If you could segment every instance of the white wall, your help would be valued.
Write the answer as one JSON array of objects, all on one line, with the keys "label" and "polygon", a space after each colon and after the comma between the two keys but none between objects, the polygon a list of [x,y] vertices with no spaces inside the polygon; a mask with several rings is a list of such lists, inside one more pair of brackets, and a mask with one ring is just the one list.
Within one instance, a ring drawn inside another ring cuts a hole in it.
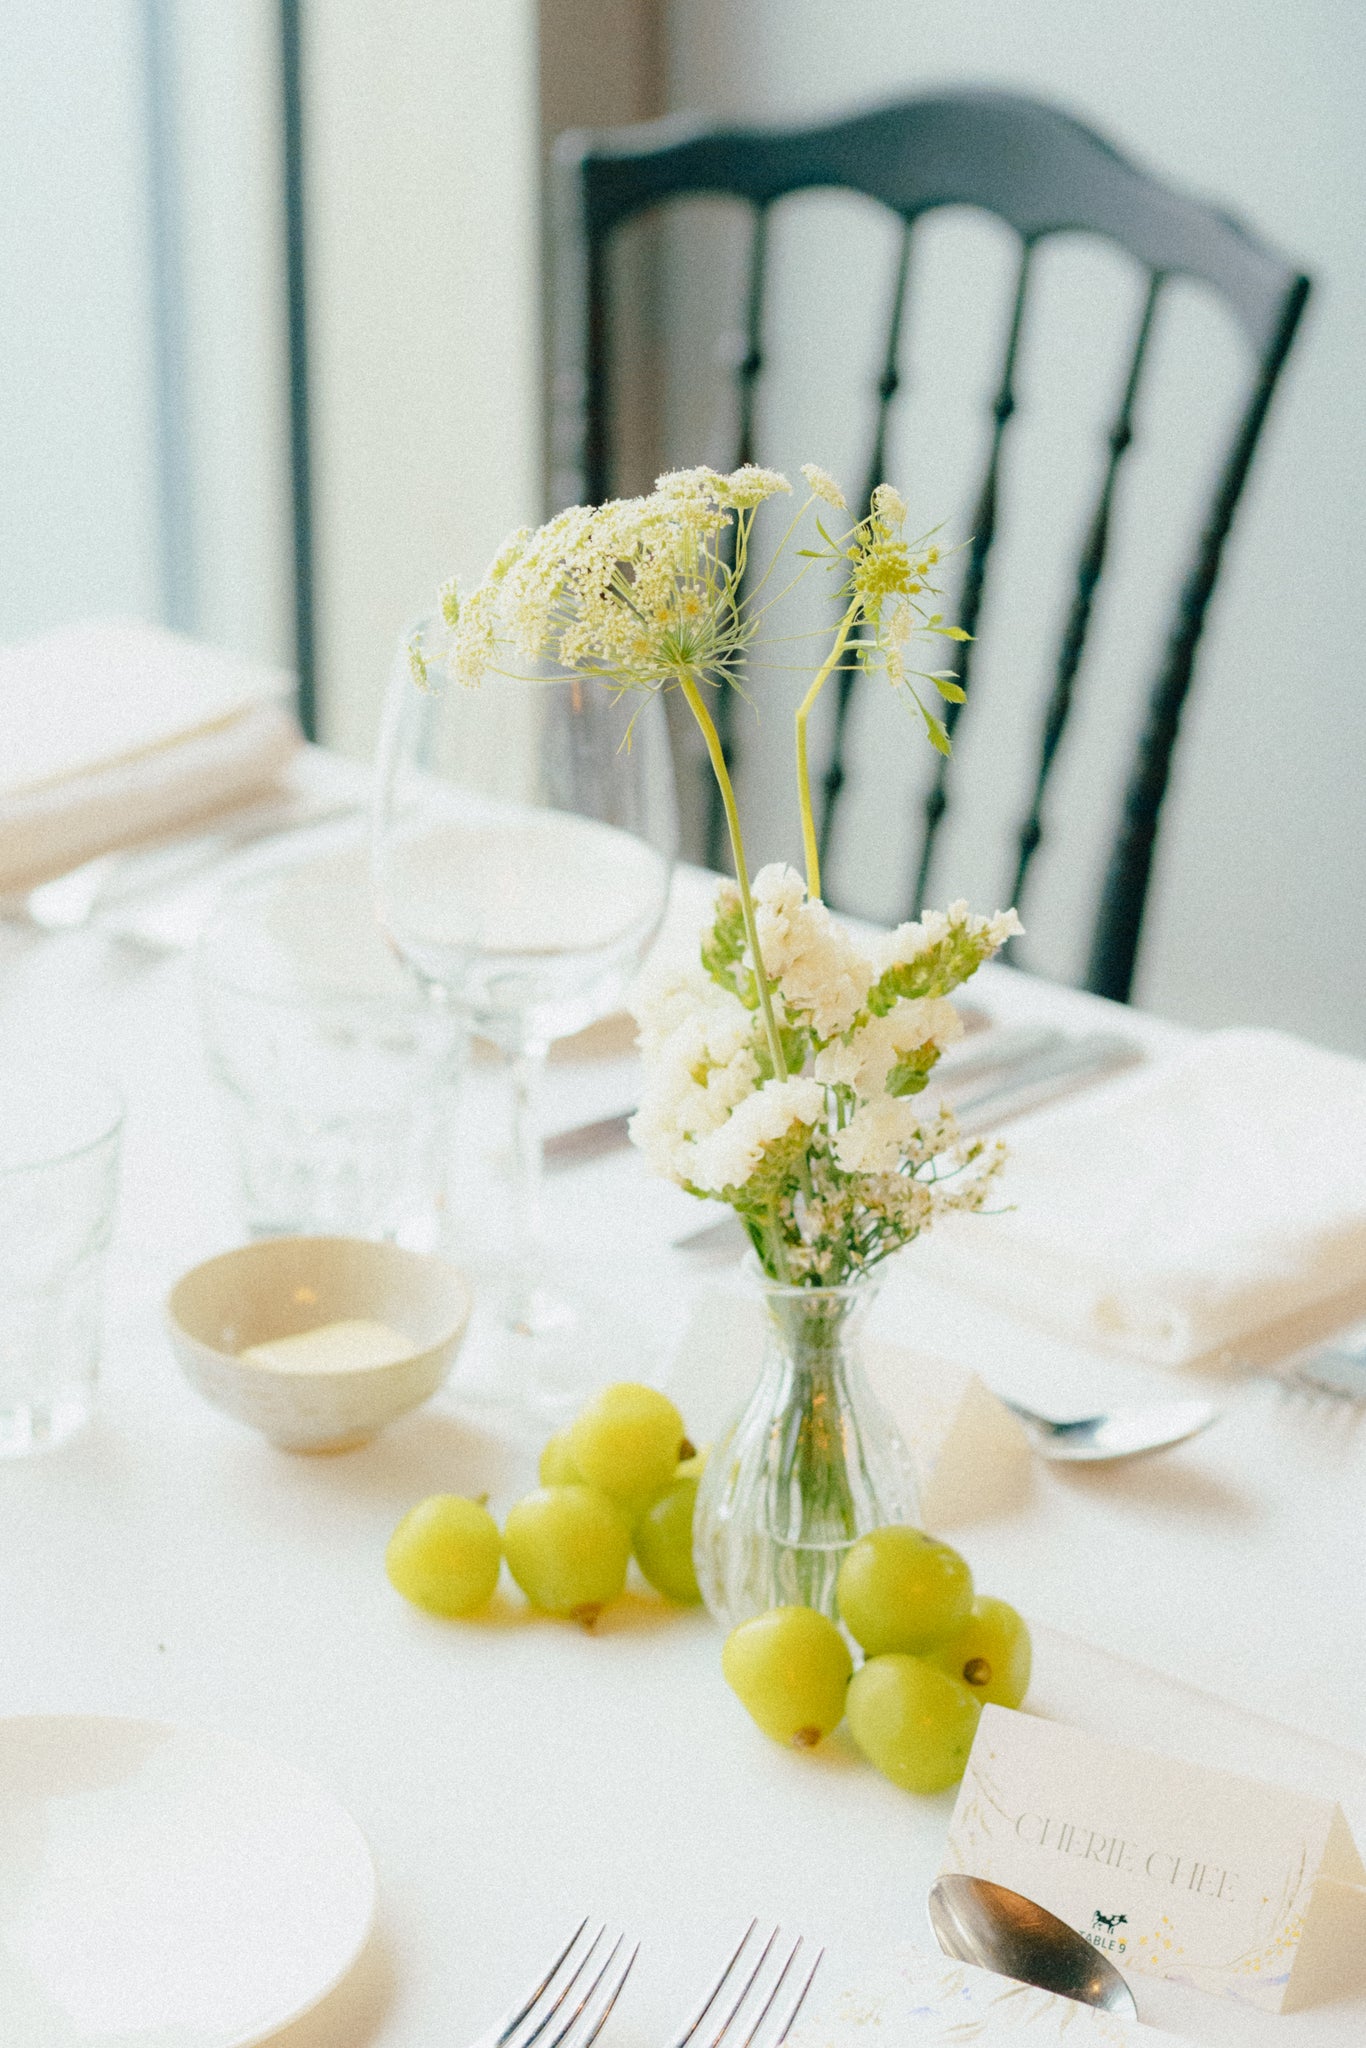
[{"label": "white wall", "polygon": [[[1069,106],[1137,158],[1228,205],[1313,273],[1317,292],[1274,411],[1222,576],[1168,805],[1137,993],[1151,1007],[1198,1022],[1264,1020],[1366,1052],[1366,848],[1359,783],[1366,746],[1366,349],[1366,272],[1359,239],[1366,212],[1366,12],[1350,0],[1303,0],[1291,11],[1270,0],[1051,0],[1016,9],[974,0],[931,11],[906,0],[672,0],[673,104],[757,119],[809,118],[933,82],[982,82],[1032,91]],[[1062,566],[1085,512],[1118,363],[1115,322],[1129,319],[1134,282],[1114,259],[1078,247],[1049,254],[1036,345],[1025,350],[1016,467],[1003,514],[1002,565],[1014,563],[992,601],[960,764],[965,785],[1013,821],[1024,791],[1013,743],[1029,739],[1025,700],[1048,671],[1067,588]],[[1076,969],[1118,770],[1152,663],[1155,631],[1220,431],[1223,382],[1244,359],[1228,325],[1187,290],[1164,333],[1114,546],[1138,551],[1139,568],[1111,585],[1098,623],[1095,670],[1062,766],[1057,809],[1069,819],[1028,907],[1033,961],[1057,973]],[[857,480],[874,326],[884,287],[888,231],[867,209],[821,196],[779,226],[794,269],[769,326],[780,392],[792,426],[760,454],[790,464],[814,456]],[[921,512],[965,527],[1009,255],[985,224],[942,219],[930,227],[909,347],[912,375],[890,466]],[[879,868],[844,862],[845,889],[893,909],[909,844],[905,790],[885,761],[915,759],[915,735],[870,699],[857,743],[872,772],[858,839],[882,848]],[[750,797],[768,853],[793,846],[786,801],[787,721],[780,702],[751,746]],[[933,895],[997,899],[1009,851],[1005,836],[971,829],[950,840]],[[719,373],[705,370],[688,419],[703,439]],[[1155,459],[1164,434],[1176,444],[1170,474]],[[1049,314],[1080,323],[1070,347]]]},{"label": "white wall", "polygon": [[[76,616],[115,612],[161,617],[164,597],[158,475],[145,18],[140,0],[14,0],[4,19],[5,120],[0,126],[0,321],[4,364],[0,424],[0,639],[20,638]],[[278,100],[272,0],[241,0],[208,10],[189,0],[165,0],[184,263],[184,326],[194,628],[205,637],[276,662],[286,657],[290,633],[278,192]]]},{"label": "white wall", "polygon": [[196,632],[202,637],[277,664],[293,660],[293,591],[287,457],[287,391],[277,0],[231,0],[206,8],[196,0],[168,0],[172,7],[173,87],[183,246],[188,427]]},{"label": "white wall", "polygon": [[349,751],[368,752],[396,635],[414,616],[433,607],[439,585],[453,572],[477,577],[509,528],[540,515],[539,107],[532,0],[391,0],[322,0],[309,11],[307,52],[316,409],[315,473],[319,554],[320,659],[327,736]]},{"label": "white wall", "polygon": [[[534,0],[318,0],[304,10],[320,689],[324,735],[349,751],[368,753],[395,635],[453,570],[477,575],[507,529],[540,510],[538,116]],[[143,0],[10,0],[4,34],[5,115],[0,133],[0,639],[16,639],[73,616],[112,611],[162,615]],[[182,239],[193,631],[273,662],[290,659],[293,625],[288,482],[277,5],[274,0],[161,0],[174,87]]]},{"label": "white wall", "polygon": [[135,0],[8,0],[3,33],[4,114],[0,126],[0,458],[0,640],[20,637],[82,612],[155,609],[159,597],[145,205],[142,178],[142,73]]}]

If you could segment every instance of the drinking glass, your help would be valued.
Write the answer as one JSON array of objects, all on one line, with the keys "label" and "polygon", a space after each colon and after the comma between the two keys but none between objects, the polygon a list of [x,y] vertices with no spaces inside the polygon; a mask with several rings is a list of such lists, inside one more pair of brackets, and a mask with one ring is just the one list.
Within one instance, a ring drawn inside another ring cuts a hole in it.
[{"label": "drinking glass", "polygon": [[451,1111],[466,1038],[459,1021],[394,957],[375,920],[366,844],[322,854],[244,883],[225,897],[199,940],[195,983],[209,1063],[221,1090],[235,1147],[244,1219],[253,1236],[334,1233],[399,1241],[414,1249],[433,1249],[441,1240],[451,1145]]},{"label": "drinking glass", "polygon": [[504,1054],[517,1166],[503,1327],[533,1340],[573,1325],[577,1311],[566,1290],[550,1280],[538,1222],[541,1154],[536,1104],[539,1077],[550,1043],[618,1010],[665,911],[678,829],[664,703],[638,694],[616,697],[599,682],[558,671],[533,680],[489,673],[479,688],[461,687],[433,664],[429,689],[412,680],[404,636],[391,677],[379,753],[374,840],[375,885],[380,921],[403,958]]},{"label": "drinking glass", "polygon": [[113,1222],[122,1110],[117,1090],[96,1075],[52,1062],[6,1058],[0,1077],[0,1456],[16,1456],[62,1441],[86,1420],[93,1405],[100,1346],[103,1266]]}]

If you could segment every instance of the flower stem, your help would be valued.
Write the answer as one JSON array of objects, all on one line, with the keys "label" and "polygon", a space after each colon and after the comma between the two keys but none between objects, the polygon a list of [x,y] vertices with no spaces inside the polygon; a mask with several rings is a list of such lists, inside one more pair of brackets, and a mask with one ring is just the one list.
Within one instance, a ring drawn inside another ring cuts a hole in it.
[{"label": "flower stem", "polygon": [[769,1270],[771,1277],[784,1284],[790,1284],[790,1273],[787,1261],[781,1223],[776,1203],[771,1203],[767,1212],[769,1256]]},{"label": "flower stem", "polygon": [[692,675],[684,670],[679,676],[680,688],[703,735],[725,809],[734,860],[746,934],[750,946],[764,1028],[777,1080],[789,1078],[760,947],[736,801],[718,734]]},{"label": "flower stem", "polygon": [[811,797],[807,737],[807,722],[818,697],[844,652],[860,608],[857,597],[842,617],[830,654],[813,681],[796,714],[796,743],[798,786],[809,898],[816,901],[822,896],[818,847]]}]

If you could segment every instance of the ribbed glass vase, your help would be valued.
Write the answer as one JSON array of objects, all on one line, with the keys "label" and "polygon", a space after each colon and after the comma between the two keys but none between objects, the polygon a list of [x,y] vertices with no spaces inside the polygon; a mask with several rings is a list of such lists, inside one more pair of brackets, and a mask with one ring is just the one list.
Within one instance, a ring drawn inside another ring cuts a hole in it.
[{"label": "ribbed glass vase", "polygon": [[694,1521],[694,1559],[699,1585],[710,1612],[729,1627],[777,1605],[808,1605],[835,1618],[835,1584],[842,1557],[858,1536],[887,1523],[915,1523],[919,1504],[909,1457],[889,1416],[867,1383],[861,1359],[862,1333],[877,1281],[867,1277],[839,1288],[783,1286],[760,1280],[768,1321],[766,1354],[759,1380],[747,1405],[711,1451],[698,1493]]}]

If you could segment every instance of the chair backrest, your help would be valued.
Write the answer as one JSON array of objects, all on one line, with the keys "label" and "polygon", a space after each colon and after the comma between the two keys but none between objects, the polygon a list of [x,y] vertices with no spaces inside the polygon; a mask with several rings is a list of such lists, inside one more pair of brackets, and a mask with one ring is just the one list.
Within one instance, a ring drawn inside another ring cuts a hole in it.
[{"label": "chair backrest", "polygon": [[[599,502],[614,492],[608,254],[615,231],[631,218],[683,197],[725,195],[748,203],[751,219],[744,345],[735,369],[738,403],[737,463],[755,459],[754,423],[763,352],[768,214],[775,202],[804,188],[843,188],[878,200],[903,222],[871,436],[866,489],[881,479],[898,367],[914,228],[921,216],[944,206],[975,206],[1008,223],[1019,239],[1018,267],[992,407],[993,428],[974,508],[957,621],[975,635],[983,604],[1016,397],[1016,371],[1036,250],[1050,236],[1080,231],[1108,239],[1136,259],[1148,281],[1080,559],[1039,738],[1032,797],[1019,829],[1012,901],[1019,902],[1042,835],[1046,789],[1070,710],[1107,549],[1117,481],[1129,445],[1158,302],[1170,277],[1199,279],[1227,303],[1247,339],[1253,364],[1153,682],[1101,893],[1084,985],[1118,1000],[1129,999],[1161,805],[1201,632],[1226,540],[1273,392],[1308,294],[1309,280],[1226,214],[1138,170],[1091,130],[1046,103],[999,91],[961,90],[927,94],[825,125],[789,130],[731,128],[670,119],[601,134],[560,137],[555,165],[556,329],[551,493],[556,505]],[[951,786],[951,763],[940,759],[926,798],[909,913],[918,914]],[[845,744],[854,673],[840,675],[821,830],[828,842],[845,779]],[[721,820],[714,817],[707,855],[719,865]],[[969,682],[972,642],[961,648],[960,681]],[[964,707],[945,706],[951,732]]]}]

